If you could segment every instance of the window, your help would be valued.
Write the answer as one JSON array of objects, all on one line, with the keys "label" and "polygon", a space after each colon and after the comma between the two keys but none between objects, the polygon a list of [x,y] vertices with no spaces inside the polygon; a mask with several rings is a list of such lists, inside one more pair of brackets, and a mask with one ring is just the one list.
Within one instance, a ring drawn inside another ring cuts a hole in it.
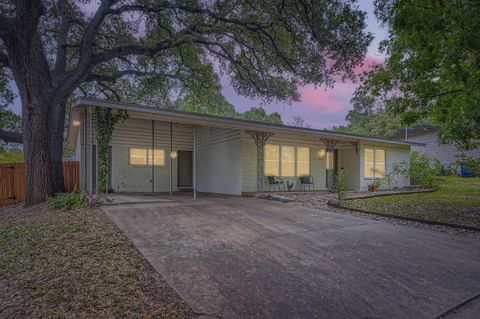
[{"label": "window", "polygon": [[377,177],[381,178],[385,176],[385,150],[383,149],[375,149],[375,177]]},{"label": "window", "polygon": [[148,156],[147,155],[147,149],[135,148],[131,148],[130,151],[130,162],[128,162],[132,165],[146,165]]},{"label": "window", "polygon": [[152,162],[156,166],[161,166],[165,165],[165,151],[162,149],[154,149],[154,150],[146,148],[129,148],[129,163],[132,165],[152,165]]},{"label": "window", "polygon": [[281,176],[287,176],[285,177],[295,176],[295,147],[291,146],[281,146],[281,155],[282,153],[281,162]]},{"label": "window", "polygon": [[280,168],[279,160],[279,147],[280,146],[276,145],[267,144],[265,147],[264,152],[264,159],[265,157],[264,164],[264,175],[267,176],[275,175],[279,175],[279,166]]},{"label": "window", "polygon": [[379,178],[384,177],[385,173],[385,150],[381,149],[365,148],[364,153],[364,174],[365,178]]},{"label": "window", "polygon": [[310,175],[310,149],[307,147],[298,147],[297,150],[297,176],[303,176]]},{"label": "window", "polygon": [[278,175],[286,177],[301,176],[310,174],[310,149],[307,147],[283,146],[267,144],[264,150],[264,176]]}]

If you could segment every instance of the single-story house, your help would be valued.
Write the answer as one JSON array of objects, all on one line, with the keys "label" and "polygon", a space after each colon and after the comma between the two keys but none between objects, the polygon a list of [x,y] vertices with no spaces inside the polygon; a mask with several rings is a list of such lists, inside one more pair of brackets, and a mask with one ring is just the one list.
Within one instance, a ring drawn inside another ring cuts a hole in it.
[{"label": "single-story house", "polygon": [[[257,192],[268,191],[270,187],[267,176],[274,175],[293,185],[293,190],[300,190],[300,175],[311,175],[313,179],[313,190],[324,190],[332,188],[334,172],[344,168],[348,173],[348,187],[352,190],[366,190],[373,179],[381,177],[390,172],[396,162],[408,161],[410,149],[415,143],[307,128],[296,127],[176,111],[159,108],[88,98],[79,98],[73,102],[68,133],[68,147],[75,150],[76,156],[81,163],[81,189],[93,193],[96,187],[96,141],[92,115],[93,107],[110,108],[114,110],[126,110],[129,118],[116,124],[110,145],[108,187],[115,192],[174,192],[184,190],[198,192],[240,195]],[[395,179],[395,186],[409,186],[409,179],[397,175]]]},{"label": "single-story house", "polygon": [[424,144],[426,146],[416,145],[412,145],[411,150],[420,152],[426,155],[433,160],[438,160],[441,165],[445,168],[452,167],[456,167],[463,154],[469,157],[476,158],[480,158],[480,148],[474,149],[469,151],[463,152],[457,148],[455,144],[442,144],[438,138],[438,134],[440,130],[440,127],[431,125],[424,125],[406,129],[405,131],[394,136],[392,138],[396,140],[407,141]]}]

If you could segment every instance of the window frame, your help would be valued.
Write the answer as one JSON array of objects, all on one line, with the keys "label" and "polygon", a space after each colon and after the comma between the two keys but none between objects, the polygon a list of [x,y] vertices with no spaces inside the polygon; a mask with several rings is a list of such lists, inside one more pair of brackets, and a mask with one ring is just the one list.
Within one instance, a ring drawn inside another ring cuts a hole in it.
[{"label": "window frame", "polygon": [[[365,180],[374,180],[376,179],[385,177],[387,168],[387,155],[386,148],[378,147],[365,147],[363,151],[363,176]],[[367,177],[366,174],[366,160],[365,156],[366,152],[367,149],[372,150],[373,156],[373,176],[371,177]],[[383,151],[384,155],[384,159],[383,161],[384,167],[384,171],[382,176],[377,176],[376,168],[377,166],[377,160],[376,156],[377,150],[379,151]]]},{"label": "window frame", "polygon": [[[154,149],[147,147],[129,147],[128,150],[129,150],[128,159],[128,165],[140,167],[151,167],[153,166],[158,167],[162,167],[166,166],[166,153],[165,149],[161,148],[154,148]],[[136,164],[131,162],[131,151],[132,149],[143,150],[145,151],[145,164]],[[163,153],[163,164],[153,164],[154,162],[154,151],[162,151]]]},{"label": "window frame", "polygon": [[[278,154],[277,161],[278,169],[275,175],[280,177],[287,178],[296,178],[301,176],[298,173],[298,149],[303,148],[308,149],[308,167],[309,175],[311,175],[311,146],[298,146],[287,144],[267,143],[264,147],[264,156],[263,160],[264,170],[264,176],[269,176],[271,175],[266,173],[266,164],[267,160],[265,155],[267,146],[273,146],[277,148]],[[293,148],[293,165],[294,175],[282,175],[282,169],[283,165],[282,156],[282,147],[289,147]]]}]

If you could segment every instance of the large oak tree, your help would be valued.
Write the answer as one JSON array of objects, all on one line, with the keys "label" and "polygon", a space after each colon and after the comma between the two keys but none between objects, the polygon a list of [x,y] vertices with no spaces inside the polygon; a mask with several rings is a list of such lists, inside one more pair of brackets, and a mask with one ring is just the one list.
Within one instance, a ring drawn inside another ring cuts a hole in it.
[{"label": "large oak tree", "polygon": [[83,1],[0,0],[0,67],[5,74],[12,77],[18,89],[22,105],[22,130],[26,167],[27,205],[44,201],[45,195],[64,190],[61,160],[66,105],[67,99],[82,92],[88,94],[93,91],[113,92],[120,85],[131,89],[123,91],[148,100],[152,94],[158,99],[184,94],[218,89],[218,73],[227,75],[238,94],[269,99],[298,100],[297,86],[309,83],[319,86],[332,86],[336,77],[353,78],[353,66],[360,64],[372,37],[364,31],[366,14],[358,10],[353,1],[301,0],[261,0],[257,1],[223,0],[212,1],[102,0],[96,5]]}]

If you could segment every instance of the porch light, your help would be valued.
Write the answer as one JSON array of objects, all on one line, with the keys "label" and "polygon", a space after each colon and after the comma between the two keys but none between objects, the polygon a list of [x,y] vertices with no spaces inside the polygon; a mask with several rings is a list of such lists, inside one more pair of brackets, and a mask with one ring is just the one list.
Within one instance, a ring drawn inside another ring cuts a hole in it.
[{"label": "porch light", "polygon": [[170,156],[173,160],[174,159],[177,157],[177,152],[176,151],[172,151],[170,154]]},{"label": "porch light", "polygon": [[317,156],[319,160],[321,160],[325,159],[326,152],[325,149],[321,149],[317,151]]},{"label": "porch light", "polygon": [[80,126],[81,123],[80,120],[74,120],[73,122],[73,126]]}]

